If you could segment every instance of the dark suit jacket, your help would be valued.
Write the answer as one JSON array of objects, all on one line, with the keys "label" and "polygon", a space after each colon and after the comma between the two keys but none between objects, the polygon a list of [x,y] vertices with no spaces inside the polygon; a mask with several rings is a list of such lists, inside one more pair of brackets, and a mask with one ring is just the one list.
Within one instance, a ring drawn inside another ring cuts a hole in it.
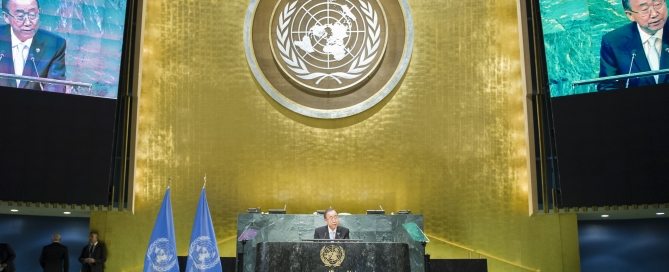
[{"label": "dark suit jacket", "polygon": [[[639,35],[639,30],[636,23],[632,22],[605,34],[602,38],[600,53],[600,71],[599,76],[603,77],[630,73],[630,65],[631,67],[631,73],[650,71],[650,67]],[[669,68],[669,32],[668,27],[665,23],[663,30],[662,48],[660,58],[660,69]],[[653,75],[646,77],[629,79],[629,87],[656,85]],[[625,88],[626,80],[618,80],[620,81],[606,82],[598,84],[598,90],[605,90]],[[660,75],[658,83],[669,83],[668,76]],[[634,59],[632,62],[632,55],[634,55]]]},{"label": "dark suit jacket", "polygon": [[[315,229],[314,235],[314,239],[329,239],[328,225],[320,227],[319,227]],[[336,232],[335,239],[350,239],[349,234],[349,229],[346,228],[341,226],[337,226]]]},{"label": "dark suit jacket", "polygon": [[41,255],[39,260],[44,272],[69,272],[69,256],[67,247],[60,243],[54,242],[43,247]]},{"label": "dark suit jacket", "polygon": [[[92,253],[89,245],[87,245],[83,248],[79,258],[79,260],[82,264],[82,272],[104,272],[104,264],[106,260],[107,254],[106,247],[102,242],[98,242],[98,244],[94,247]],[[84,263],[84,258],[95,258],[95,264],[90,264]]]},{"label": "dark suit jacket", "polygon": [[[29,76],[64,80],[66,71],[65,60],[65,56],[66,42],[63,38],[45,30],[38,29],[33,39],[28,55],[28,60],[24,66],[23,75]],[[14,69],[12,44],[11,43],[11,34],[9,25],[0,26],[0,73],[15,74]],[[65,86],[58,84],[42,84],[45,91],[59,92],[65,93]],[[42,90],[40,84],[36,82],[21,81],[19,88]],[[12,87],[16,87],[16,80],[10,79],[0,78],[0,85]]]},{"label": "dark suit jacket", "polygon": [[15,272],[14,260],[16,256],[14,250],[9,245],[4,243],[0,243],[0,265],[6,264],[7,265],[4,271],[2,272]]}]

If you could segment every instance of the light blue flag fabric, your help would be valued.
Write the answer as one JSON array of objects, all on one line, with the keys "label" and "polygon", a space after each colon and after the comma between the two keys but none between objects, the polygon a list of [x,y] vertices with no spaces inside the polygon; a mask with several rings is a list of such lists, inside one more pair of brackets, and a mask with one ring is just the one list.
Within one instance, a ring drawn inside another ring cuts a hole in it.
[{"label": "light blue flag fabric", "polygon": [[144,272],[179,272],[179,268],[176,247],[176,243],[170,195],[170,189],[168,186],[160,210],[156,219],[153,231],[149,243],[145,258],[144,267]]},{"label": "light blue flag fabric", "polygon": [[186,272],[222,272],[222,267],[218,251],[216,238],[206,197],[205,189],[203,186],[201,193],[195,217],[190,242],[187,261]]}]

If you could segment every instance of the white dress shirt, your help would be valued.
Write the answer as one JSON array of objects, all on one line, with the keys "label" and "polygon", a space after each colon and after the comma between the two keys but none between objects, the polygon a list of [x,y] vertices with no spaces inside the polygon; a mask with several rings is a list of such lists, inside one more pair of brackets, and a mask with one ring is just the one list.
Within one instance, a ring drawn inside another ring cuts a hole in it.
[{"label": "white dress shirt", "polygon": [[[14,67],[14,71],[15,75],[23,75],[23,70],[27,60],[31,43],[32,45],[33,38],[29,39],[22,43],[15,34],[12,28],[11,31],[12,52]],[[16,80],[18,87],[20,83],[20,80]]]},{"label": "white dress shirt", "polygon": [[[641,41],[644,51],[646,58],[649,62],[649,67],[650,65],[651,70],[660,70],[660,65],[659,61],[661,56],[662,50],[661,46],[662,42],[663,34],[663,29],[658,30],[653,36],[647,33],[637,24],[640,36]],[[659,40],[659,48],[654,44],[650,44],[650,37],[654,37]],[[659,78],[656,74],[655,79],[656,83]],[[654,53],[654,56],[649,55]]]}]

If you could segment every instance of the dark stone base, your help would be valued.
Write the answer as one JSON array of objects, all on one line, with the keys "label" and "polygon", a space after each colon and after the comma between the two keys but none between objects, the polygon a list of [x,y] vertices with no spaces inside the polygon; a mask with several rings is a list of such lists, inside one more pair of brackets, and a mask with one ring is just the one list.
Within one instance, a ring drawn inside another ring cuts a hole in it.
[{"label": "dark stone base", "polygon": [[286,272],[290,271],[319,272],[335,271],[340,272],[385,272],[389,271],[402,272],[410,272],[410,265],[408,245],[403,243],[382,243],[346,242],[263,242],[258,245],[258,251],[256,255],[256,272]]}]

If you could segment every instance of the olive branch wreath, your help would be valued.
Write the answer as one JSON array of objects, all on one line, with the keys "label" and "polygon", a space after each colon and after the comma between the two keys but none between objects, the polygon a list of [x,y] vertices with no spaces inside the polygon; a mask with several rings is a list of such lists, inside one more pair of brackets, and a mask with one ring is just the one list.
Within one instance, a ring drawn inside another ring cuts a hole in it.
[{"label": "olive branch wreath", "polygon": [[282,59],[291,71],[293,71],[298,77],[306,80],[319,79],[314,83],[319,84],[323,79],[332,78],[340,84],[342,84],[340,78],[349,79],[353,79],[361,76],[363,71],[367,69],[377,54],[380,44],[381,29],[379,25],[379,19],[377,14],[370,3],[366,1],[359,0],[361,7],[361,11],[365,14],[365,19],[368,25],[366,30],[369,34],[360,55],[352,62],[347,72],[321,73],[323,72],[310,72],[305,63],[292,48],[290,42],[288,29],[296,8],[297,1],[288,4],[280,14],[277,29],[277,46]]}]

